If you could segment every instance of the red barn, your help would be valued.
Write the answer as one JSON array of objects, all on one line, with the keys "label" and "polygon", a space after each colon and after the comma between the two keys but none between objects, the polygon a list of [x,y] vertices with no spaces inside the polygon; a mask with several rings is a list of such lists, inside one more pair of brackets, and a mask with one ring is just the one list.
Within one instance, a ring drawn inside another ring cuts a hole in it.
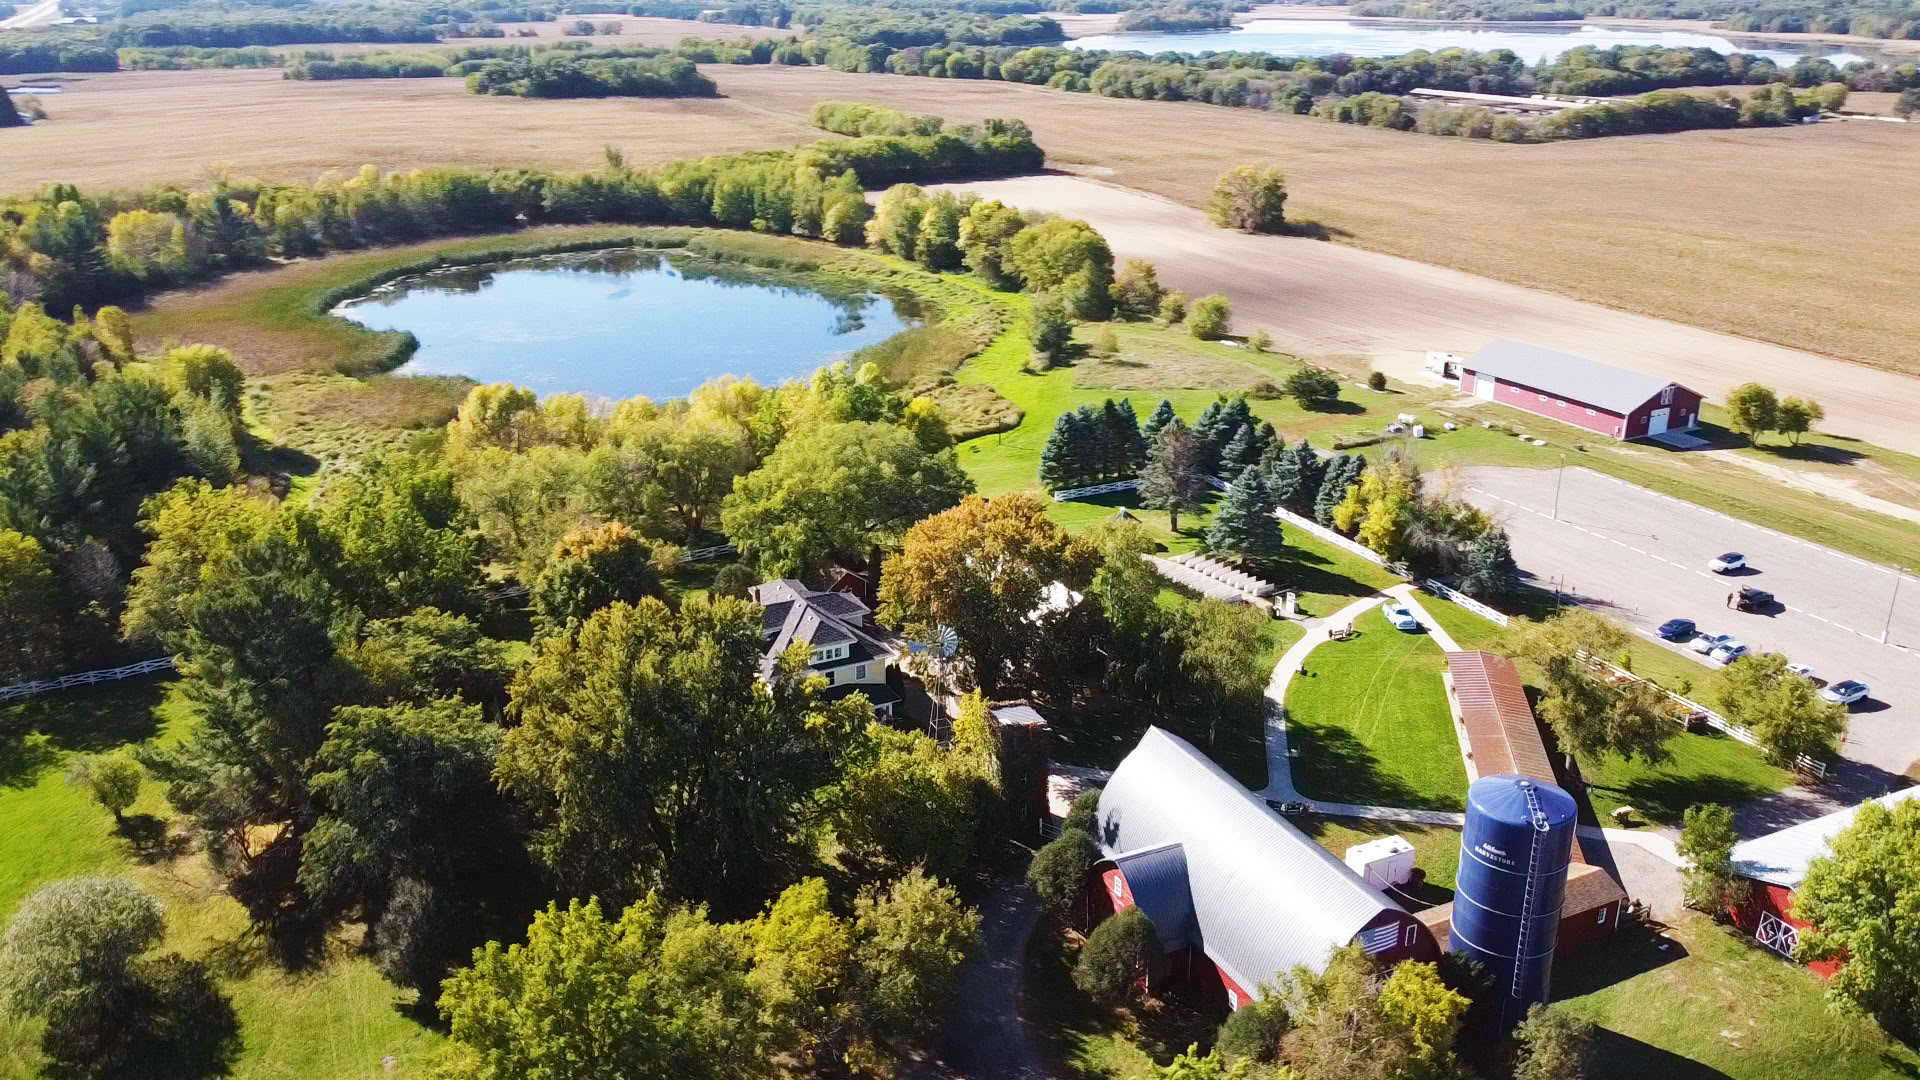
[{"label": "red barn", "polygon": [[[1732,913],[1735,924],[1755,936],[1758,943],[1790,959],[1799,942],[1799,932],[1811,925],[1793,916],[1793,894],[1803,880],[1812,859],[1829,853],[1832,839],[1854,821],[1857,806],[1737,844],[1732,853],[1733,870],[1752,884],[1749,902]],[[1882,796],[1877,802],[1888,807],[1920,795],[1920,786]],[[1809,963],[1809,968],[1825,978],[1838,970],[1843,960]]]},{"label": "red barn", "polygon": [[1136,905],[1153,924],[1167,954],[1169,975],[1222,986],[1228,1004],[1236,1010],[1297,965],[1323,970],[1333,949],[1355,942],[1382,963],[1438,959],[1441,950],[1428,930],[1414,917],[1285,820],[1188,743],[1152,727],[1109,779],[1100,797],[1095,833],[1104,856],[1093,868],[1089,900],[1095,917]]},{"label": "red barn", "polygon": [[1698,426],[1702,395],[1668,380],[1501,338],[1460,362],[1462,391],[1480,399],[1507,405],[1619,439],[1634,439],[1692,430]]}]

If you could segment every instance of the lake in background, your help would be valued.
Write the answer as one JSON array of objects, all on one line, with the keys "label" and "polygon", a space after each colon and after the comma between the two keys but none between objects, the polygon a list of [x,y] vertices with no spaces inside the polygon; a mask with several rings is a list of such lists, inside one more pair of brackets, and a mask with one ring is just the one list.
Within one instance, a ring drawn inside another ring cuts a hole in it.
[{"label": "lake in background", "polygon": [[1377,58],[1396,57],[1417,50],[1468,49],[1481,52],[1508,48],[1530,64],[1543,57],[1554,58],[1575,47],[1652,46],[1679,48],[1705,47],[1721,53],[1742,52],[1769,58],[1784,68],[1804,56],[1824,56],[1837,66],[1868,57],[1838,46],[1760,41],[1739,42],[1736,38],[1686,31],[1630,29],[1581,25],[1519,24],[1432,25],[1372,23],[1332,19],[1255,20],[1232,30],[1171,33],[1149,32],[1097,35],[1071,39],[1065,46],[1076,49],[1157,52],[1263,52],[1278,56],[1307,58],[1340,55]]},{"label": "lake in background", "polygon": [[709,378],[729,373],[771,384],[809,375],[818,367],[902,331],[916,318],[911,299],[886,297],[791,272],[713,263],[687,256],[620,250],[534,258],[445,270],[404,278],[334,308],[333,313],[375,330],[411,331],[421,346],[398,374],[463,375],[484,383],[511,382],[545,393],[574,392],[614,399],[643,395],[656,400],[682,396]]}]

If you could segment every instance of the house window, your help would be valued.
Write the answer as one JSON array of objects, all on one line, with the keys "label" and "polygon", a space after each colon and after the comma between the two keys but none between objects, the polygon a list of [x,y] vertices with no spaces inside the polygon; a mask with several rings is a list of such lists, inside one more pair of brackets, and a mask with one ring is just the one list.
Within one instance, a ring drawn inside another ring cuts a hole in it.
[{"label": "house window", "polygon": [[1538,393],[1537,396],[1539,400],[1544,401],[1548,400],[1548,395],[1542,393]]},{"label": "house window", "polygon": [[1410,924],[1406,929],[1404,945],[1408,948],[1412,948],[1416,944],[1417,936],[1417,928]]},{"label": "house window", "polygon": [[1597,922],[1602,925],[1606,924],[1608,914],[1607,909],[1604,907],[1597,912]]},{"label": "house window", "polygon": [[1661,391],[1660,400],[1662,405],[1670,405],[1672,401],[1674,387],[1668,386]]},{"label": "house window", "polygon": [[1783,956],[1791,959],[1798,943],[1798,930],[1771,912],[1764,912],[1755,933],[1756,940],[1764,947],[1768,948]]},{"label": "house window", "polygon": [[830,686],[837,683],[837,671],[830,670],[825,673]]},{"label": "house window", "polygon": [[1590,416],[1595,415],[1595,411],[1592,407],[1585,408],[1585,414]]},{"label": "house window", "polygon": [[867,678],[868,665],[862,664],[856,668],[856,679],[863,681]]}]

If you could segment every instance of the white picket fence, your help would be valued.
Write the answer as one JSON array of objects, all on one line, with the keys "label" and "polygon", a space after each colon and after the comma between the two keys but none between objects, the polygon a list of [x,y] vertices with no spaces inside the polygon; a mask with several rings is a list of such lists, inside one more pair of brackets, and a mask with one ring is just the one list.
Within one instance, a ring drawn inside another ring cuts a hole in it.
[{"label": "white picket fence", "polygon": [[1444,598],[1461,607],[1491,621],[1504,628],[1509,625],[1510,620],[1509,616],[1488,605],[1454,589],[1435,579],[1427,579],[1421,583],[1422,588]]},{"label": "white picket fence", "polygon": [[687,561],[702,561],[733,556],[738,553],[735,545],[730,543],[688,550],[682,557]]},{"label": "white picket fence", "polygon": [[[1760,745],[1756,737],[1747,729],[1728,720],[1716,711],[1638,675],[1610,661],[1584,653],[1580,657],[1596,669],[1609,672],[1617,677],[1652,686],[1671,701],[1693,713],[1700,714],[1708,725],[1745,744],[1756,747]],[[1822,779],[1827,775],[1827,764],[1802,754],[1791,765],[1796,770]]]},{"label": "white picket fence", "polygon": [[175,662],[171,656],[163,656],[113,668],[76,673],[57,677],[14,684],[0,688],[0,702],[10,702],[68,689],[174,670]]},{"label": "white picket fence", "polygon": [[1273,513],[1282,522],[1296,527],[1324,541],[1376,564],[1393,569],[1378,553],[1326,526],[1282,507],[1275,507]]},{"label": "white picket fence", "polygon": [[1101,484],[1055,491],[1052,497],[1055,502],[1061,502],[1130,490],[1138,490],[1139,479],[1129,479]]}]

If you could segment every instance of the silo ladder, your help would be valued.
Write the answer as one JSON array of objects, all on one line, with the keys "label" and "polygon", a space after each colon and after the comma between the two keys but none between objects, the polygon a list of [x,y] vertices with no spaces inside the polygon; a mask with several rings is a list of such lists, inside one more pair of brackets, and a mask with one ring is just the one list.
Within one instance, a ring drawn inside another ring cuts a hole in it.
[{"label": "silo ladder", "polygon": [[1551,827],[1532,785],[1527,783],[1523,788],[1526,798],[1533,835],[1530,845],[1527,872],[1523,893],[1520,925],[1510,987],[1510,997],[1517,999],[1522,996],[1522,974],[1531,951],[1539,866],[1542,853],[1542,842]]}]

